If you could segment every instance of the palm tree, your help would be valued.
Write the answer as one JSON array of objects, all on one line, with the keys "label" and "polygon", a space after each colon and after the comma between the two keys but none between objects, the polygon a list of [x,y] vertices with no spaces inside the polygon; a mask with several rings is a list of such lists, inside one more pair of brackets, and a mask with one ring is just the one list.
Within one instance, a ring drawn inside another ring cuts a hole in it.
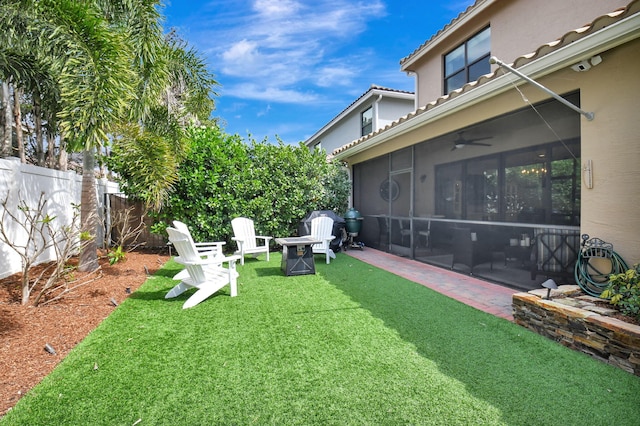
[{"label": "palm tree", "polygon": [[[160,0],[4,0],[0,5],[0,27],[13,29],[0,33],[0,79],[13,78],[49,108],[51,125],[55,126],[61,140],[71,151],[83,151],[83,171],[81,205],[81,226],[86,243],[80,257],[79,268],[88,271],[97,268],[97,248],[95,236],[98,228],[97,201],[95,196],[96,178],[95,173],[96,153],[108,143],[110,137],[117,137],[116,128],[138,128],[137,134],[143,136],[133,140],[146,145],[146,152],[153,152],[162,139],[168,148],[163,161],[179,158],[183,140],[177,117],[202,117],[213,109],[213,102],[208,95],[211,87],[215,82],[194,53],[164,39],[160,22]],[[186,87],[185,108],[172,111],[168,106],[167,94],[176,91],[177,82]],[[156,206],[170,183],[157,191],[149,191]],[[38,81],[48,81],[54,83],[46,91],[32,84]],[[50,125],[49,139],[55,136]],[[46,76],[33,77],[44,70]],[[160,181],[168,174],[157,175]],[[9,60],[13,56],[20,60]]]},{"label": "palm tree", "polygon": [[[38,60],[50,64],[49,71],[57,83],[60,95],[59,126],[60,132],[74,149],[84,149],[84,161],[83,186],[81,202],[82,230],[88,238],[79,263],[81,270],[92,270],[98,267],[95,236],[97,229],[97,201],[95,197],[95,176],[93,172],[93,152],[106,142],[109,128],[122,119],[127,106],[133,98],[135,74],[131,69],[131,51],[125,31],[115,31],[101,15],[96,7],[88,2],[64,0],[17,0],[3,3],[1,16],[3,27],[17,30],[6,35],[8,50],[28,49]],[[34,69],[27,66],[14,70],[14,74],[23,75]]]},{"label": "palm tree", "polygon": [[198,125],[210,121],[209,117],[214,108],[213,87],[218,84],[208,70],[203,59],[171,30],[166,36],[164,49],[167,69],[167,80],[156,106],[152,107],[142,123],[130,123],[120,128],[119,137],[113,139],[111,155],[108,160],[109,168],[120,176],[121,187],[127,194],[145,202],[147,207],[156,210],[160,209],[177,178],[177,165],[184,156],[186,149],[185,129],[190,125]]}]

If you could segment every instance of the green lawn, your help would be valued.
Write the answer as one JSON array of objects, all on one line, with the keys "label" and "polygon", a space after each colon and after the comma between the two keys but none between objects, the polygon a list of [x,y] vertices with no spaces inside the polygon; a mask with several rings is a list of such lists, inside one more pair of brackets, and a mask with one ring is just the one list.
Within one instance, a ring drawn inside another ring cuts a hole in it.
[{"label": "green lawn", "polygon": [[162,298],[174,283],[169,279],[180,267],[171,261],[120,306],[62,362],[60,366],[16,405],[1,421],[0,425],[203,425],[225,424],[322,425],[427,425],[509,424],[517,425],[640,425],[640,378],[573,351],[507,321],[476,310],[419,285],[341,254],[329,265],[318,255],[315,276],[285,277],[279,269],[280,254],[274,253],[270,262],[250,260],[240,267],[239,296],[230,299],[227,289],[190,310],[180,309],[190,292],[172,301]]}]

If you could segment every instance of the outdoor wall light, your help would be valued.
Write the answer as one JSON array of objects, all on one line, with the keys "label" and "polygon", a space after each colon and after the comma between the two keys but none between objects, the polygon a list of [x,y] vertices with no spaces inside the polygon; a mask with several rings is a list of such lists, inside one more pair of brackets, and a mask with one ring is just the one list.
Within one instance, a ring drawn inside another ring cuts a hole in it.
[{"label": "outdoor wall light", "polygon": [[593,169],[593,164],[592,160],[586,160],[586,161],[583,168],[583,174],[585,185],[587,189],[592,189],[593,187],[593,174],[592,167]]},{"label": "outdoor wall light", "polygon": [[552,279],[547,279],[546,281],[542,283],[542,287],[547,288],[547,294],[546,299],[549,300],[550,300],[550,296],[552,288],[553,289],[557,289],[558,287],[554,280]]}]

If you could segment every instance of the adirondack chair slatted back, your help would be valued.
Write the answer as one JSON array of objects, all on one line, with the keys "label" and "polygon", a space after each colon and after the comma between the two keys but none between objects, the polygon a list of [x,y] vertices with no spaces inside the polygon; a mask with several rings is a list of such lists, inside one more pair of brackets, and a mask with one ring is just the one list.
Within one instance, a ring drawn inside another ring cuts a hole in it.
[{"label": "adirondack chair slatted back", "polygon": [[330,264],[330,258],[336,258],[335,254],[330,247],[330,242],[336,237],[332,235],[334,221],[330,217],[324,216],[319,216],[311,220],[311,235],[314,239],[322,241],[321,243],[313,244],[312,249],[314,254],[325,254],[327,264]]},{"label": "adirondack chair slatted back", "polygon": [[246,218],[242,217],[238,217],[231,221],[234,234],[237,238],[243,239],[243,242],[245,251],[251,250],[256,248],[257,246],[255,229],[253,220]]},{"label": "adirondack chair slatted back", "polygon": [[179,255],[179,260],[185,263],[185,268],[194,282],[204,282],[206,278],[202,266],[198,264],[188,264],[191,262],[196,262],[201,259],[190,235],[168,226],[167,231],[169,239],[176,249]]},{"label": "adirondack chair slatted back", "polygon": [[183,233],[193,242],[193,239],[187,226],[185,223],[175,220],[174,219],[173,224],[175,229]]},{"label": "adirondack chair slatted back", "polygon": [[[239,216],[231,221],[234,234],[233,240],[237,243],[238,249],[235,253],[240,255],[241,259],[241,264],[244,264],[244,259],[247,254],[254,257],[261,253],[266,253],[266,260],[269,261],[269,243],[272,238],[273,237],[256,235],[253,220]],[[258,240],[262,241],[264,243],[259,245]]]},{"label": "adirondack chair slatted back", "polygon": [[186,224],[180,221],[174,220],[173,222],[174,228],[184,233],[189,239],[193,244],[202,257],[204,255],[211,257],[224,257],[223,246],[225,242],[204,242],[196,243],[193,239],[189,230]]},{"label": "adirondack chair slatted back", "polygon": [[322,240],[322,243],[314,244],[314,250],[318,249],[324,252],[331,241],[327,241],[325,238],[332,235],[333,223],[333,219],[326,216],[320,216],[315,218],[311,222],[311,236]]}]

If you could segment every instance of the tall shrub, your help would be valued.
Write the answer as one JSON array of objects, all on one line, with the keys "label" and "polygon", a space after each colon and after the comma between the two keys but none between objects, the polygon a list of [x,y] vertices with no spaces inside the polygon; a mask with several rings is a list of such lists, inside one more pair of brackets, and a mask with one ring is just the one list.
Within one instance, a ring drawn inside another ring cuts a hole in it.
[{"label": "tall shrub", "polygon": [[158,215],[158,229],[166,226],[176,219],[185,222],[191,229],[194,239],[203,241],[207,240],[226,241],[231,244],[232,231],[230,221],[237,216],[250,217],[255,221],[257,232],[264,235],[281,236],[293,235],[296,231],[300,220],[311,210],[326,209],[342,213],[346,210],[350,188],[347,172],[339,162],[328,162],[323,151],[311,151],[303,145],[287,145],[278,140],[274,145],[266,140],[259,142],[252,139],[247,142],[237,135],[230,135],[215,127],[190,128],[188,135],[190,146],[189,153],[179,168],[177,181],[166,205]]}]

